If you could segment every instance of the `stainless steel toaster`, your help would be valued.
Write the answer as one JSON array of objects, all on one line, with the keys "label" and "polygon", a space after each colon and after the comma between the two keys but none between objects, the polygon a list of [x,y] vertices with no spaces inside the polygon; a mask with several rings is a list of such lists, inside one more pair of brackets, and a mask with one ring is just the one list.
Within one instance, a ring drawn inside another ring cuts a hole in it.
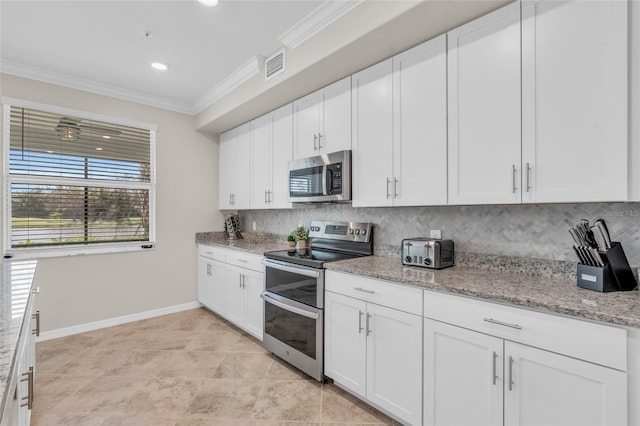
[{"label": "stainless steel toaster", "polygon": [[405,265],[418,266],[435,269],[442,269],[454,265],[454,242],[451,240],[446,240],[426,238],[410,238],[402,240],[402,263]]}]

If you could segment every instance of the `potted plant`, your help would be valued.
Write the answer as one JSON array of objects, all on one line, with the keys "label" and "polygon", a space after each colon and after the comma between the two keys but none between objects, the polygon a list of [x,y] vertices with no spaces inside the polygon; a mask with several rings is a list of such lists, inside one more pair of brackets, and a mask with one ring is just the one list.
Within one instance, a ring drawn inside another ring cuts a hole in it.
[{"label": "potted plant", "polygon": [[289,234],[287,238],[287,240],[289,244],[290,247],[295,247],[296,245],[296,241],[294,236],[292,235],[294,234]]},{"label": "potted plant", "polygon": [[307,241],[309,237],[308,230],[303,226],[301,225],[292,231],[291,235],[296,242],[297,249],[298,248],[306,248],[307,246]]}]

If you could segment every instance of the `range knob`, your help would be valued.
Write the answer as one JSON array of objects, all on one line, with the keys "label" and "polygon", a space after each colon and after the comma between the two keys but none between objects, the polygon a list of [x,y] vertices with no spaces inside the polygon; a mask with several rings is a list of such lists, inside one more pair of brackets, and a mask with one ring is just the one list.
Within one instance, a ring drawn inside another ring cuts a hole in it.
[{"label": "range knob", "polygon": [[349,234],[353,235],[354,233],[354,229],[349,229]]},{"label": "range knob", "polygon": [[362,229],[361,231],[361,235],[365,235],[366,233],[366,229]]},{"label": "range knob", "polygon": [[356,235],[360,235],[360,229],[356,229],[355,232]]},{"label": "range knob", "polygon": [[405,260],[407,263],[411,263],[412,259],[412,257],[408,255],[406,257],[405,255]]},{"label": "range knob", "polygon": [[424,264],[427,265],[431,265],[432,262],[430,258],[425,258],[424,260]]}]

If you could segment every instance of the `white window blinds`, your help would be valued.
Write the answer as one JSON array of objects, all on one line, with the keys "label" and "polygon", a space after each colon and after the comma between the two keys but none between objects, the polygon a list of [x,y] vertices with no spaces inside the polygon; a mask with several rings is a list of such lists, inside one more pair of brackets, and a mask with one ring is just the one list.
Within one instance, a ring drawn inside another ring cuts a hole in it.
[{"label": "white window blinds", "polygon": [[9,143],[5,145],[8,150],[7,200],[10,212],[8,253],[26,249],[132,243],[149,243],[153,227],[152,202],[154,194],[153,149],[155,131],[14,106],[10,106],[5,115],[9,122]]}]

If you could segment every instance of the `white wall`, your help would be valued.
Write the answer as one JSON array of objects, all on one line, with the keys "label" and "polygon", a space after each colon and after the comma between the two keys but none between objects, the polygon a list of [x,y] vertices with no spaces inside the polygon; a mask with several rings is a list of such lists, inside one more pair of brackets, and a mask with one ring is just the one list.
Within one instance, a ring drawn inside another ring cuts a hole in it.
[{"label": "white wall", "polygon": [[0,95],[149,123],[157,125],[157,199],[156,210],[157,248],[150,251],[43,259],[39,261],[36,279],[41,290],[37,304],[41,312],[42,326],[44,332],[197,301],[197,250],[193,239],[196,232],[222,229],[222,218],[217,207],[217,143],[196,132],[194,117],[49,84],[8,75],[1,75]]}]

